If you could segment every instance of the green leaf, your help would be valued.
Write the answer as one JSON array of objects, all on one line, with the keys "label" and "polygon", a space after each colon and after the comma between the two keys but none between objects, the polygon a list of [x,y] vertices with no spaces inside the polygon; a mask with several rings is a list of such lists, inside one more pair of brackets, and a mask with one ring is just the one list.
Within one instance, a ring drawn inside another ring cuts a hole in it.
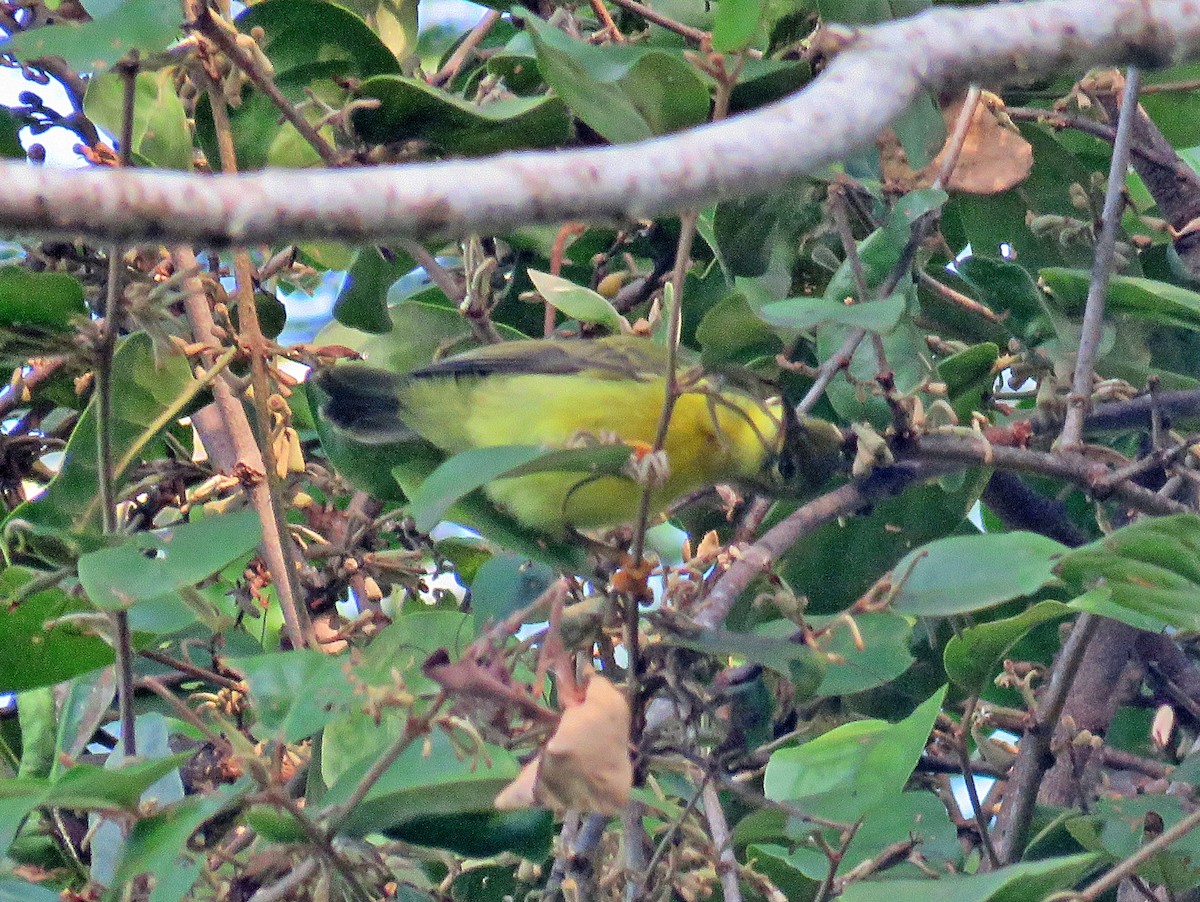
[{"label": "green leaf", "polygon": [[78,764],[66,770],[57,779],[23,778],[0,780],[0,800],[16,804],[104,811],[119,810],[136,814],[143,793],[161,778],[175,770],[192,756],[192,752],[184,752],[169,757],[124,764],[116,769],[87,764]]},{"label": "green leaf", "polygon": [[749,45],[762,19],[764,0],[719,0],[711,39],[713,49],[719,52],[729,52],[739,50]]},{"label": "green leaf", "polygon": [[395,55],[361,18],[342,6],[320,0],[267,0],[248,7],[236,20],[239,30],[248,35],[252,29],[261,28],[264,36],[259,43],[275,67],[277,79],[283,80],[290,90],[317,77],[336,79],[351,76],[364,79],[375,75],[400,72],[400,65]]},{"label": "green leaf", "polygon": [[1019,335],[1029,321],[1046,313],[1045,297],[1028,271],[1019,264],[980,253],[971,256],[955,265],[961,278],[977,292],[980,301],[990,309],[1000,314],[1009,314],[1012,321],[1009,327]]},{"label": "green leaf", "polygon": [[[175,69],[165,68],[154,72],[138,72],[135,84],[132,154],[139,164],[157,167],[190,170],[193,162],[193,149],[185,111],[175,84]],[[88,82],[84,102],[84,112],[98,126],[115,135],[121,135],[123,125],[125,78],[120,74],[109,72],[94,76]]]},{"label": "green leaf", "polygon": [[817,298],[792,298],[767,304],[758,310],[758,315],[771,325],[793,332],[805,331],[822,324],[831,323],[882,334],[892,331],[899,323],[908,308],[904,295],[895,295],[887,299],[865,303],[848,304]]},{"label": "green leaf", "polygon": [[254,548],[261,539],[262,529],[257,513],[252,508],[233,513],[209,516],[200,520],[154,531],[134,533],[123,544],[82,555],[78,563],[79,580],[92,602],[104,610],[124,610],[135,604],[192,586],[215,573]]},{"label": "green leaf", "polygon": [[87,316],[82,285],[73,275],[56,272],[32,272],[25,268],[16,266],[0,267],[0,325],[19,328],[34,326],[56,331],[71,331],[74,327],[73,318]]},{"label": "green leaf", "polygon": [[416,50],[418,35],[418,0],[346,0],[344,5],[360,15],[399,61],[404,61]]},{"label": "green leaf", "polygon": [[[1137,852],[1147,841],[1175,826],[1189,814],[1177,797],[1155,794],[1128,798],[1103,798],[1090,808],[1088,816],[1075,818],[1066,823],[1067,830],[1086,850],[1105,853],[1114,861],[1122,861]],[[1143,863],[1136,871],[1140,876],[1167,886],[1173,896],[1184,893],[1200,884],[1200,870],[1196,863],[1200,855],[1200,838],[1195,831],[1190,831]],[[1177,769],[1172,775],[1172,781],[1177,780]]]},{"label": "green leaf", "polygon": [[0,157],[15,159],[25,159],[26,153],[19,137],[19,131],[26,124],[23,119],[15,115],[10,107],[0,105]]},{"label": "green leaf", "polygon": [[486,858],[505,852],[512,852],[534,862],[543,862],[548,855],[555,833],[555,817],[549,810],[527,809],[514,811],[470,811],[446,815],[419,816],[381,831],[389,838],[428,847],[447,849],[461,855],[473,858]]},{"label": "green leaf", "polygon": [[996,378],[994,368],[999,358],[999,346],[986,341],[939,361],[937,369],[939,376],[946,385],[946,393],[960,422],[970,422],[973,411],[984,411],[986,400],[990,397]]},{"label": "green leaf", "polygon": [[566,279],[529,268],[528,276],[542,298],[567,316],[585,323],[601,325],[613,334],[621,334],[623,321],[621,316],[607,299],[593,290],[576,284]]},{"label": "green leaf", "polygon": [[777,192],[721,201],[717,204],[712,222],[712,244],[728,273],[738,276],[759,277],[768,270],[782,200]]},{"label": "green leaf", "polygon": [[1200,614],[1195,599],[1200,596],[1200,517],[1193,514],[1178,514],[1136,522],[1088,545],[1069,551],[1058,563],[1054,572],[1080,595],[1094,589],[1103,592],[1110,603],[1133,613],[1182,629],[1200,629]]},{"label": "green leaf", "polygon": [[[177,400],[194,382],[188,361],[181,355],[169,356],[158,366],[150,337],[143,333],[136,333],[124,339],[114,356],[112,390],[115,400],[111,428],[114,457],[118,462],[135,445],[156,437],[170,425],[157,422],[164,409]],[[5,521],[5,532],[21,529],[53,536],[67,530],[81,532],[98,531],[99,518],[96,422],[94,398],[82,414],[67,444],[63,466],[42,495],[17,507]]]},{"label": "green leaf", "polygon": [[702,123],[708,118],[710,92],[693,68],[678,55],[661,50],[624,44],[600,48],[573,39],[528,12],[523,18],[532,37],[542,75],[582,121],[611,143],[635,142]]},{"label": "green leaf", "polygon": [[811,65],[806,61],[748,58],[745,62],[740,77],[731,94],[730,101],[730,113],[747,111],[790,95],[810,82],[813,75]]},{"label": "green leaf", "polygon": [[854,635],[841,618],[832,616],[806,616],[805,623],[814,629],[828,631],[816,638],[820,652],[835,657],[826,664],[825,676],[816,693],[820,697],[844,696],[884,685],[906,672],[914,660],[909,648],[912,627],[907,619],[889,612],[875,612],[854,615],[853,619],[862,641],[862,648],[857,647]]},{"label": "green leaf", "polygon": [[[1161,324],[1195,331],[1200,330],[1200,293],[1155,280],[1128,276],[1112,276],[1109,283],[1106,307],[1108,311],[1124,313]],[[1039,270],[1039,275],[1057,304],[1069,313],[1083,313],[1091,277],[1089,271],[1055,268]]]},{"label": "green leaf", "polygon": [[333,316],[340,324],[371,333],[389,333],[393,327],[387,304],[388,291],[395,282],[413,270],[417,263],[406,253],[396,251],[394,260],[386,260],[375,246],[357,249],[333,308]]},{"label": "green leaf", "polygon": [[201,860],[188,860],[188,840],[203,823],[231,804],[246,791],[246,786],[220,786],[211,793],[190,796],[138,820],[130,833],[121,862],[109,891],[108,899],[119,899],[121,891],[140,874],[151,874],[155,881],[148,902],[178,902],[192,887],[199,875]]},{"label": "green leaf", "polygon": [[663,635],[664,644],[679,646],[719,657],[733,656],[744,662],[759,664],[790,679],[794,685],[797,699],[802,700],[811,698],[821,684],[825,674],[825,663],[822,656],[802,642],[768,636],[739,633],[717,628],[682,632],[676,626],[676,631]]},{"label": "green leaf", "polygon": [[942,688],[899,723],[893,725],[881,720],[866,720],[847,723],[801,745],[779,749],[771,755],[764,777],[764,794],[771,800],[797,802],[807,812],[850,823],[875,806],[886,803],[900,795],[926,744],[946,691]]},{"label": "green leaf", "polygon": [[1014,532],[950,537],[936,541],[911,553],[894,567],[895,581],[900,584],[892,607],[895,611],[922,616],[945,616],[981,610],[1037,591],[1055,579],[1055,566],[1067,550],[1061,543],[1033,533]]},{"label": "green leaf", "polygon": [[529,605],[551,585],[555,578],[555,570],[544,564],[538,564],[518,555],[505,553],[493,556],[480,566],[471,583],[471,609],[481,623],[490,621],[498,623],[511,614]]},{"label": "green leaf", "polygon": [[421,140],[447,152],[471,156],[491,154],[509,150],[555,147],[569,140],[572,134],[571,118],[561,98],[549,96],[504,98],[481,104],[472,103],[418,79],[397,75],[380,75],[364,81],[356,90],[356,97],[378,100],[377,108],[356,110],[352,116],[354,127],[363,140],[376,144]]},{"label": "green leaf", "polygon": [[780,337],[759,318],[743,292],[739,290],[727,295],[707,311],[696,328],[695,336],[702,349],[701,361],[705,367],[716,369],[733,364],[748,364],[759,358],[773,358],[784,349]]},{"label": "green leaf", "polygon": [[[882,573],[893,570],[898,580],[904,571],[896,568],[897,562],[908,552],[924,543],[952,534],[961,525],[991,476],[987,470],[970,470],[964,480],[946,486],[930,484],[910,488],[898,497],[877,502],[869,513],[830,524],[802,539],[784,556],[780,573],[794,591],[808,595],[811,610],[817,613],[837,612],[849,606],[873,585]],[[773,525],[789,511],[789,506],[777,505],[778,509],[763,526]],[[855,549],[853,556],[845,553],[847,548]]]},{"label": "green leaf", "polygon": [[967,628],[957,635],[951,637],[942,653],[947,677],[966,691],[976,693],[982,691],[996,666],[1016,643],[1037,625],[1073,614],[1072,608],[1060,602],[1044,600],[1018,615]]},{"label": "green leaf", "polygon": [[18,777],[46,777],[50,775],[54,762],[56,723],[54,694],[48,686],[19,693],[17,698],[19,723],[22,743],[21,756],[18,772]]},{"label": "green leaf", "polygon": [[[400,677],[406,690],[417,696],[432,697],[440,686],[424,674],[422,667],[429,656],[440,649],[446,649],[452,660],[457,660],[466,646],[475,638],[475,616],[447,610],[429,610],[402,615],[378,634],[362,654],[362,663],[354,669],[354,684],[373,688],[394,689],[396,673]],[[359,704],[326,724],[321,738],[320,775],[325,785],[334,785],[348,769],[356,768],[365,760],[374,760],[404,729],[404,716],[385,716],[377,723]]]},{"label": "green leaf", "polygon": [[47,56],[60,56],[75,70],[102,73],[133,50],[138,50],[143,58],[163,50],[179,36],[182,23],[182,14],[177,6],[157,0],[124,0],[109,12],[83,24],[63,23],[25,31],[9,39],[4,50],[26,61]]},{"label": "green leaf", "polygon": [[[941,876],[938,880],[922,879],[888,880],[883,882],[888,902],[1021,902],[1043,898],[1056,890],[1068,890],[1106,861],[1104,856],[1090,853],[1011,865],[986,874]],[[882,885],[876,881],[862,881],[849,885],[839,898],[843,902],[878,902]]]},{"label": "green leaf", "polygon": [[[907,837],[917,843],[923,863],[937,870],[946,864],[957,865],[963,855],[957,841],[957,831],[937,797],[927,792],[905,792],[885,805],[875,808],[866,815],[840,860],[839,873],[846,874],[860,863],[877,856],[895,843],[898,837]],[[781,845],[756,843],[747,852],[752,856],[770,856],[812,879],[820,881],[829,873],[829,859],[816,848],[806,843],[796,845],[794,849]],[[901,862],[888,870],[891,879],[922,875],[915,865]],[[826,841],[837,841],[837,833],[824,830]],[[779,832],[779,839],[789,839],[785,822]]]},{"label": "green leaf", "polygon": [[22,567],[9,567],[0,574],[0,634],[5,638],[0,644],[0,685],[11,692],[56,684],[112,663],[114,659],[113,649],[100,637],[85,634],[61,621],[48,628],[47,623],[70,614],[88,610],[88,605],[56,587],[45,588],[26,597],[17,605],[9,603],[15,592],[36,576],[36,572]]},{"label": "green leaf", "polygon": [[[435,729],[426,742],[417,741],[410,745],[373,786],[364,800],[350,814],[340,832],[350,837],[361,837],[371,833],[396,829],[419,819],[441,815],[454,815],[491,809],[495,795],[517,775],[519,766],[514,756],[505,749],[488,745],[476,756],[460,756],[444,732]],[[322,799],[323,804],[334,807],[346,801],[374,761],[369,758],[344,773]]]},{"label": "green leaf", "polygon": [[262,728],[275,734],[284,742],[297,742],[314,734],[329,722],[361,703],[355,695],[355,687],[345,679],[343,660],[309,649],[300,649],[284,653],[274,653],[233,660],[233,666],[243,674],[249,686],[253,709]]},{"label": "green leaf", "polygon": [[946,140],[945,121],[933,95],[928,92],[922,92],[916,96],[907,110],[892,122],[892,127],[904,150],[907,163],[915,169],[921,169],[932,161]]},{"label": "green leaf", "polygon": [[578,449],[548,450],[540,446],[493,446],[469,449],[448,459],[423,481],[410,497],[411,508],[417,529],[427,532],[439,522],[454,503],[472,491],[500,478],[509,478],[543,472],[575,472],[590,475],[619,475],[630,454],[630,448],[622,443]]}]

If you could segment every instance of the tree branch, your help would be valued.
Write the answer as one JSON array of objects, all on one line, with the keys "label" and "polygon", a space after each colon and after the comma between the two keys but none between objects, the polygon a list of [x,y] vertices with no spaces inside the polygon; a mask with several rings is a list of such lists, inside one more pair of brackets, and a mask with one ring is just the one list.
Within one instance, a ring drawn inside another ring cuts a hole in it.
[{"label": "tree branch", "polygon": [[798,95],[743,116],[647,142],[596,149],[509,154],[488,159],[317,172],[295,170],[219,176],[116,170],[48,170],[0,161],[0,182],[6,186],[0,228],[44,234],[76,234],[109,241],[189,241],[211,246],[329,238],[361,243],[503,232],[519,225],[568,221],[627,222],[711,204],[714,200],[766,192],[835,161],[872,140],[922,92],[972,80],[991,84],[1103,63],[1165,64],[1200,49],[1200,7],[1188,0],[1113,0],[1103,3],[1045,0],[968,9],[939,9],[867,30],[829,34],[842,49],[822,75]]}]

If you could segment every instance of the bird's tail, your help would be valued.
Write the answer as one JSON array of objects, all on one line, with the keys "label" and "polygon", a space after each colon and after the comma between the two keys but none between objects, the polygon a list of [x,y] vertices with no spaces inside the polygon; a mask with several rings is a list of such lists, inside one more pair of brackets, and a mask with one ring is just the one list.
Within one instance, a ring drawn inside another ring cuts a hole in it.
[{"label": "bird's tail", "polygon": [[402,399],[407,377],[380,369],[358,364],[348,364],[323,370],[315,376],[316,387],[327,397],[321,405],[321,414],[336,426],[348,432],[359,441],[370,444],[381,444],[409,441],[415,438],[415,433],[404,423]]}]

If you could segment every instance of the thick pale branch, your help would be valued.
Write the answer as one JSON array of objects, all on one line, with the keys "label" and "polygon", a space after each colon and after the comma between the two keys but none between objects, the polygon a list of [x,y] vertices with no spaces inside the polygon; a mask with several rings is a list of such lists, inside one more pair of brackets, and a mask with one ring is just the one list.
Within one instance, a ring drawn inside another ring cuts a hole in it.
[{"label": "thick pale branch", "polygon": [[42,234],[73,234],[111,241],[183,241],[222,245],[322,238],[369,242],[501,232],[520,225],[574,220],[624,222],[709,205],[716,199],[764,192],[835,161],[875,138],[921,91],[971,81],[990,83],[1100,64],[1164,65],[1200,50],[1200,4],[1192,0],[1047,0],[930,11],[913,18],[846,35],[842,52],[813,84],[793,97],[750,114],[649,142],[597,149],[511,154],[480,160],[328,171],[265,171],[247,175],[211,176],[118,169],[61,171],[1,161],[0,229]]}]

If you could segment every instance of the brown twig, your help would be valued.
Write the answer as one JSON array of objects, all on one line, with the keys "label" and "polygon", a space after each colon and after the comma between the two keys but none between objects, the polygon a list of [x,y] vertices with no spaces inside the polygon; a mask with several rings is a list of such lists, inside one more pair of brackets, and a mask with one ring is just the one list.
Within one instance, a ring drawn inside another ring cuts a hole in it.
[{"label": "brown twig", "polygon": [[[217,378],[212,385],[215,407],[221,422],[222,432],[231,440],[234,459],[223,463],[227,472],[239,471],[244,474],[247,494],[263,525],[262,556],[276,585],[286,632],[294,648],[304,647],[311,631],[306,617],[302,618],[287,578],[289,562],[283,547],[281,523],[277,520],[268,485],[264,481],[266,465],[243,406],[226,378]],[[196,275],[185,280],[183,287],[184,309],[196,339],[213,348],[222,346],[216,336],[212,314],[202,280]],[[177,270],[198,273],[199,269],[194,252],[186,245],[173,250]],[[214,357],[211,351],[201,355],[211,367]]]},{"label": "brown twig", "polygon": [[715,867],[722,886],[723,896],[726,902],[741,902],[742,896],[739,884],[737,863],[733,848],[732,837],[722,808],[717,790],[712,781],[706,781],[702,790],[703,808],[713,846],[717,856]]},{"label": "brown twig", "polygon": [[433,86],[442,86],[454,78],[474,50],[484,39],[490,31],[501,20],[501,13],[496,10],[489,10],[464,38],[441,69],[428,79],[428,83]]},{"label": "brown twig", "polygon": [[[263,71],[251,56],[241,49],[222,24],[217,22],[206,4],[199,4],[196,9],[197,15],[190,27],[216,45],[227,58],[250,79],[253,84],[269,98],[283,116],[312,147],[327,165],[335,167],[341,165],[341,159],[338,153],[281,92],[269,75]],[[237,171],[224,168],[225,172]]]},{"label": "brown twig", "polygon": [[140,656],[205,682],[232,690],[245,692],[247,687],[241,682],[221,675],[215,672],[155,651],[150,649],[144,649],[138,652]]},{"label": "brown twig", "polygon": [[710,35],[705,31],[681,23],[659,13],[636,0],[612,0],[613,4],[636,14],[647,21],[671,31],[683,37],[687,40],[701,47],[711,40]]},{"label": "brown twig", "polygon": [[1128,69],[1113,151],[1102,216],[1101,230],[1096,243],[1094,263],[1086,303],[1071,390],[1067,398],[1067,413],[1059,441],[1062,448],[1073,449],[1081,447],[1084,419],[1090,406],[1095,361],[1102,335],[1107,290],[1112,271],[1117,231],[1125,201],[1124,191],[1134,121],[1137,115],[1139,74],[1135,66]]},{"label": "brown twig", "polygon": [[997,833],[999,840],[998,854],[1002,864],[1009,864],[1019,860],[1023,851],[1035,808],[1039,784],[1054,758],[1051,748],[1052,739],[1089,640],[1099,624],[1100,617],[1082,613],[1075,623],[1055,662],[1047,685],[1038,703],[1033,726],[1027,730],[1021,741],[1022,748],[1009,780]]},{"label": "brown twig", "polygon": [[[263,482],[272,513],[271,520],[279,536],[271,543],[278,546],[278,569],[269,567],[285,618],[292,620],[304,644],[316,646],[311,623],[301,600],[297,576],[297,563],[287,529],[272,431],[271,415],[268,407],[272,391],[266,363],[271,352],[261,328],[254,293],[253,265],[246,249],[236,249],[232,253],[240,337],[250,353],[252,399],[258,433],[259,449],[264,465]],[[227,173],[236,173],[238,165],[232,130],[224,97],[215,85],[209,85],[208,93],[222,168]],[[264,534],[269,527],[264,519]]]},{"label": "brown twig", "polygon": [[[112,408],[112,376],[113,362],[123,314],[123,253],[119,243],[110,248],[104,317],[97,343],[95,370],[96,387],[97,483],[103,532],[110,536],[117,532],[116,481],[112,440],[113,419]],[[121,609],[112,615],[118,685],[117,696],[124,754],[128,758],[137,755],[135,718],[132,638],[127,611]],[[117,68],[123,79],[123,114],[120,141],[120,164],[130,166],[136,82],[138,69],[137,54],[135,50],[131,59],[122,62]]]},{"label": "brown twig", "polygon": [[[1112,144],[1117,136],[1115,129],[1101,122],[1048,109],[1017,107],[1005,107],[1003,113],[1015,121],[1030,121],[1046,125],[1056,130],[1069,128],[1092,136]],[[1178,160],[1168,158],[1156,152],[1154,148],[1144,146],[1137,142],[1132,142],[1130,149],[1131,155],[1143,158],[1148,162],[1161,166],[1173,168],[1178,164]],[[1148,92],[1144,87],[1142,93]]]},{"label": "brown twig", "polygon": [[992,322],[999,322],[1003,319],[988,307],[972,298],[950,287],[923,270],[918,273],[918,278],[922,285],[936,293],[945,300],[962,308],[978,315]]},{"label": "brown twig", "polygon": [[[1082,454],[1062,451],[1053,453],[990,444],[982,437],[936,433],[920,437],[904,454],[920,460],[979,464],[1006,470],[1031,473],[1066,480],[1087,491],[1095,493],[1097,484],[1112,471],[1108,466]],[[1189,512],[1188,507],[1128,481],[1112,485],[1109,495],[1142,512],[1159,515]]]}]

